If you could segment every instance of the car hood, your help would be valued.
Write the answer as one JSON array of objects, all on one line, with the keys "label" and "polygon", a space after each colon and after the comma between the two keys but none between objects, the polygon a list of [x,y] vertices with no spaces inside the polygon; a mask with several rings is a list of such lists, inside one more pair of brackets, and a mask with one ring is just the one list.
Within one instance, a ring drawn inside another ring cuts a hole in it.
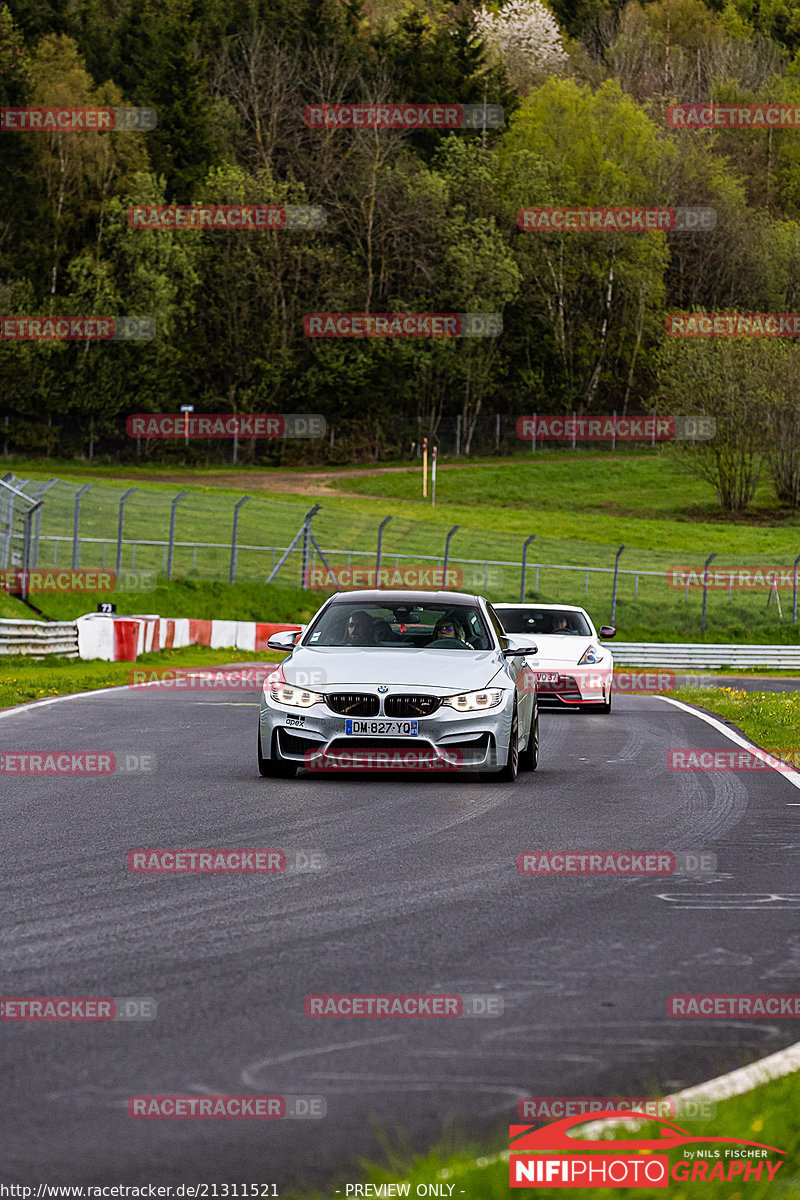
[{"label": "car hood", "polygon": [[[538,654],[526,656],[526,661],[533,666],[556,662],[568,665],[577,665],[588,646],[592,645],[603,654],[603,662],[611,662],[611,656],[607,648],[603,646],[600,641],[589,636],[583,637],[555,635],[525,635],[525,640],[534,640],[538,648]],[[518,635],[521,641],[523,635]]]},{"label": "car hood", "polygon": [[345,687],[387,685],[391,687],[422,689],[425,693],[442,696],[470,690],[479,690],[494,682],[500,686],[511,683],[497,651],[443,650],[439,649],[377,648],[300,647],[281,664],[287,682],[323,692]]}]

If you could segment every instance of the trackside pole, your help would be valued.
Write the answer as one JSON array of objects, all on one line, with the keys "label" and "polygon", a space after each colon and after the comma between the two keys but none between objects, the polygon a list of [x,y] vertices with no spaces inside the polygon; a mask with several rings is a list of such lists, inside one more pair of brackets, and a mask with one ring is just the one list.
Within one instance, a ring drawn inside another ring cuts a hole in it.
[{"label": "trackside pole", "polygon": [[616,552],[613,585],[611,614],[610,623],[614,624],[618,585],[619,558],[626,547],[622,544]]},{"label": "trackside pole", "polygon": [[524,603],[525,599],[526,569],[527,569],[527,552],[529,544],[535,539],[537,535],[531,535],[525,542],[523,548],[521,571],[520,603]]},{"label": "trackside pole", "polygon": [[711,562],[717,555],[716,551],[710,555],[706,561],[704,568],[703,595],[701,625],[701,632],[705,634],[706,624],[707,596],[708,586],[708,569]]}]

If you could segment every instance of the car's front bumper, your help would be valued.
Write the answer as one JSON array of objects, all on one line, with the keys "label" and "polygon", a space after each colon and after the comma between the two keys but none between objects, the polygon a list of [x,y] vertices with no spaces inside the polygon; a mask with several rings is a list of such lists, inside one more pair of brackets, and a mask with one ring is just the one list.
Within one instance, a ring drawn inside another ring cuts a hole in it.
[{"label": "car's front bumper", "polygon": [[[610,700],[613,684],[613,666],[603,665],[582,667],[554,663],[529,668],[537,675],[537,686],[540,707],[572,707],[580,705],[605,704]],[[558,680],[554,682],[541,677],[558,674]]]},{"label": "car's front bumper", "polygon": [[[513,690],[504,689],[500,705],[486,710],[464,713],[442,706],[428,716],[416,716],[418,735],[346,734],[346,716],[335,713],[323,702],[302,710],[288,708],[278,704],[262,692],[260,711],[260,733],[263,758],[271,758],[276,738],[281,758],[312,771],[346,768],[349,762],[353,769],[432,769],[477,771],[497,769],[505,765],[508,753],[514,698]],[[358,720],[388,721],[397,719],[383,715],[383,704],[375,718],[354,718]],[[359,684],[359,693],[378,694]],[[379,758],[378,751],[394,751],[389,757]]]}]

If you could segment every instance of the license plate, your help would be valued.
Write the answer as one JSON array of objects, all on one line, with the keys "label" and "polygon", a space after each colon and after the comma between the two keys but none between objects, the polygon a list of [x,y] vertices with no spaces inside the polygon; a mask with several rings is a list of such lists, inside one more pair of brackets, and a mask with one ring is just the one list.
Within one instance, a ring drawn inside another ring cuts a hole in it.
[{"label": "license plate", "polygon": [[376,736],[418,736],[418,721],[414,720],[403,721],[383,720],[368,720],[346,719],[345,724],[345,735]]},{"label": "license plate", "polygon": [[538,672],[538,681],[541,683],[558,683],[560,679],[560,675],[556,673]]}]

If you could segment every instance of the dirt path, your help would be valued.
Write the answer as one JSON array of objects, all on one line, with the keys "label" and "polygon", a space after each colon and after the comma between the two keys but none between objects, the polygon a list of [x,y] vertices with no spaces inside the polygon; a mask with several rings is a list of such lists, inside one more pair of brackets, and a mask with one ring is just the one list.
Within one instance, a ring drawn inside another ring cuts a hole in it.
[{"label": "dirt path", "polygon": [[[325,497],[338,497],[388,499],[384,496],[360,492],[352,492],[331,486],[331,481],[336,480],[405,472],[416,469],[412,464],[407,467],[382,467],[345,470],[278,471],[218,472],[199,475],[190,470],[181,470],[160,474],[147,474],[147,481],[229,488],[240,490],[258,490],[281,494],[286,493]],[[460,469],[464,467],[489,464],[463,464],[440,464],[439,470]]]},{"label": "dirt path", "polygon": [[[410,503],[414,502],[412,498],[389,497],[379,494],[344,490],[333,486],[333,481],[337,480],[421,471],[421,462],[417,461],[404,466],[297,470],[229,471],[223,470],[199,474],[188,468],[146,475],[147,482],[165,482],[170,484],[218,487],[245,491],[254,490],[281,494],[387,500]],[[438,471],[444,471],[495,467],[503,464],[504,459],[485,462],[438,463]],[[557,461],[587,461],[583,459],[564,458]]]}]

